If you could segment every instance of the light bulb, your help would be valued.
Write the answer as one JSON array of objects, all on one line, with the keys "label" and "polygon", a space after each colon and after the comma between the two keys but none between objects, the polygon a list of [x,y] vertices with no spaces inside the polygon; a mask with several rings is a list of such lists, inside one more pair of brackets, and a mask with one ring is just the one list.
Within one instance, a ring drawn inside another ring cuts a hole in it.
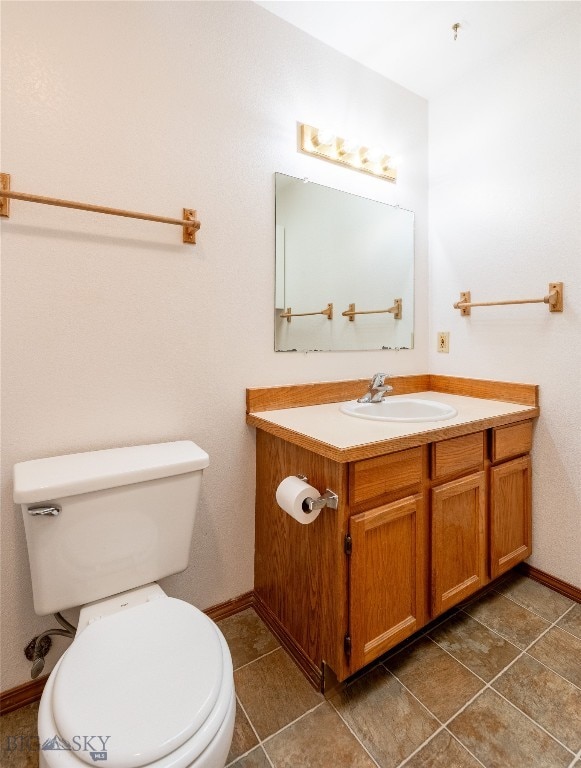
[{"label": "light bulb", "polygon": [[312,142],[314,146],[324,146],[331,145],[335,140],[335,135],[330,129],[324,128],[326,129],[317,129],[312,137]]},{"label": "light bulb", "polygon": [[360,143],[354,139],[343,139],[339,147],[339,154],[342,155],[355,154],[359,148]]},{"label": "light bulb", "polygon": [[377,163],[381,162],[386,155],[386,154],[383,150],[376,148],[372,148],[368,150],[367,155],[368,162]]}]

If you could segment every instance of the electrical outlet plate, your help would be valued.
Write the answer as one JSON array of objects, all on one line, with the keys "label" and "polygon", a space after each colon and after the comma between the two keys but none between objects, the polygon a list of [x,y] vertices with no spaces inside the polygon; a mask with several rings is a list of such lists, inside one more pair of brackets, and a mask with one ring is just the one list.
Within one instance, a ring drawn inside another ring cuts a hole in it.
[{"label": "electrical outlet plate", "polygon": [[449,332],[438,332],[437,339],[437,352],[449,353]]}]

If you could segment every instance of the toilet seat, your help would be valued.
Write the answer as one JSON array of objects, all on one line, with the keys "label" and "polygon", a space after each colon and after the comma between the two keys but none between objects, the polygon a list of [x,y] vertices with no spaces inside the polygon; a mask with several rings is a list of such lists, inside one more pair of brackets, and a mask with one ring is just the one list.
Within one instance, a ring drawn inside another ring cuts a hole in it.
[{"label": "toilet seat", "polygon": [[234,691],[230,653],[223,637],[214,623],[200,611],[189,604],[168,596],[95,620],[80,633],[52,673],[45,692],[48,698],[39,714],[39,735],[41,743],[57,734],[73,748],[43,754],[49,764],[65,768],[82,768],[84,764],[96,765],[93,751],[100,751],[104,743],[99,737],[84,743],[84,735],[109,737],[105,743],[107,765],[111,768],[137,768],[141,766],[183,768],[190,765],[206,750],[231,715],[233,724]]}]

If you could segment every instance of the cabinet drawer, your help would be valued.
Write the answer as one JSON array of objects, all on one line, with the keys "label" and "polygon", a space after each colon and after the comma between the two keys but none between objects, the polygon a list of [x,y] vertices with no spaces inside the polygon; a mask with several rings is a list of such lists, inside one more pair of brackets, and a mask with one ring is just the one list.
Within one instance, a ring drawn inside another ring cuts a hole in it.
[{"label": "cabinet drawer", "polygon": [[440,479],[447,476],[483,469],[484,453],[484,432],[479,432],[442,441],[432,444],[432,462],[431,473],[432,479]]},{"label": "cabinet drawer", "polygon": [[527,421],[503,427],[493,428],[492,435],[491,460],[495,463],[524,454],[529,453],[532,446],[532,421]]},{"label": "cabinet drawer", "polygon": [[413,486],[419,486],[421,479],[421,449],[418,447],[375,458],[355,462],[350,465],[349,476],[349,499],[352,506],[368,500],[375,499],[399,490],[409,489]]}]

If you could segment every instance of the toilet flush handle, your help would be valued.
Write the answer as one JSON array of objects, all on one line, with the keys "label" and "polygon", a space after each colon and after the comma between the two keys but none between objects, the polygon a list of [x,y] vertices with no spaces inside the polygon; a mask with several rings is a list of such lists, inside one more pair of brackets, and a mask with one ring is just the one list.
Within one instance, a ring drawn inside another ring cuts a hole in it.
[{"label": "toilet flush handle", "polygon": [[43,506],[31,507],[28,508],[28,513],[33,516],[58,516],[61,510],[61,507],[57,505],[48,506],[42,505]]}]

